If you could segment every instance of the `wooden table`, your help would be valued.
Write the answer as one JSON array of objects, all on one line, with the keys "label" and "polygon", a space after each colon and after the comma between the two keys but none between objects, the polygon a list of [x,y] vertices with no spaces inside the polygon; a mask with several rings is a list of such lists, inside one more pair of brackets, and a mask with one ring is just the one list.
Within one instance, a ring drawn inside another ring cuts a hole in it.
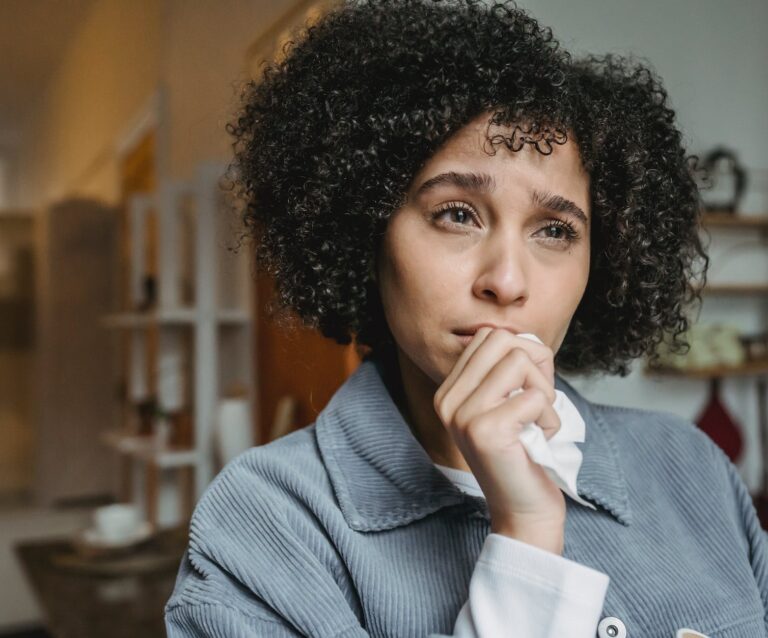
[{"label": "wooden table", "polygon": [[48,631],[56,638],[165,638],[163,608],[172,591],[180,560],[187,543],[187,529],[185,527],[161,532],[143,545],[118,556],[89,558],[79,554],[70,539],[60,539],[18,543],[15,549],[28,579],[44,612]]}]

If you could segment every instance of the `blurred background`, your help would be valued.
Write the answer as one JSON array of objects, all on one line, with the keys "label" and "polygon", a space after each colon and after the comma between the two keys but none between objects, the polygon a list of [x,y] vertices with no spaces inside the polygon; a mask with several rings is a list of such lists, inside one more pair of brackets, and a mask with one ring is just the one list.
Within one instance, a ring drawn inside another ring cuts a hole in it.
[{"label": "blurred background", "polygon": [[[249,247],[221,179],[231,155],[226,129],[244,80],[257,76],[260,63],[276,56],[294,28],[320,16],[332,3],[247,0],[3,0],[0,4],[0,589],[0,636],[162,636],[162,606],[172,589],[192,506],[221,465],[241,451],[308,424],[359,362],[352,348],[335,345],[309,330],[278,328],[264,310],[272,282],[254,273]],[[592,401],[671,411],[699,424],[737,463],[761,513],[765,513],[768,349],[768,58],[768,3],[758,0],[717,1],[520,0],[573,53],[633,52],[663,76],[689,149],[709,166],[713,178],[702,193],[705,211],[702,233],[712,259],[704,301],[689,336],[693,348],[684,356],[664,356],[654,369],[639,359],[628,378],[569,378]]]}]

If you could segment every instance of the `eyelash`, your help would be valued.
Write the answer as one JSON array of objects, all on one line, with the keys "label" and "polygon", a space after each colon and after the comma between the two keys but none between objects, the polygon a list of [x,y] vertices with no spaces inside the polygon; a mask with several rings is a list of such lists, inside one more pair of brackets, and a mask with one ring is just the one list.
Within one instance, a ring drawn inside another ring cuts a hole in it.
[{"label": "eyelash", "polygon": [[[561,239],[550,237],[546,238],[546,240],[558,243],[564,242],[568,245],[579,239],[580,235],[579,233],[570,222],[557,219],[551,219],[547,225],[543,227],[544,229],[554,227],[560,228],[566,234],[565,238]],[[477,215],[474,210],[463,204],[456,202],[450,202],[443,205],[433,213],[432,219],[436,220],[445,213],[451,211],[460,210],[468,214],[471,218],[477,222]],[[450,222],[446,225],[460,227],[465,226],[465,224]]]}]

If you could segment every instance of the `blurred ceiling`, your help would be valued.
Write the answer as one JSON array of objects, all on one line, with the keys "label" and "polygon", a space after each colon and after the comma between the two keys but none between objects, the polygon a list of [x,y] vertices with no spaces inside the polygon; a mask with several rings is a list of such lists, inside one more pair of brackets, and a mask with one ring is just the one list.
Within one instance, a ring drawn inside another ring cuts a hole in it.
[{"label": "blurred ceiling", "polygon": [[93,0],[0,0],[0,143],[11,143],[19,133],[22,118],[30,103],[35,101],[44,88],[71,36]]}]

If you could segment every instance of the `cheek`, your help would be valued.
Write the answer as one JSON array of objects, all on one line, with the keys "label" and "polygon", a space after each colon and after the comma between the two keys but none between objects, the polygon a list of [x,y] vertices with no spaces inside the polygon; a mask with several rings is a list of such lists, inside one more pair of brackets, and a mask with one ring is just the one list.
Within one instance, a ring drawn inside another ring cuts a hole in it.
[{"label": "cheek", "polygon": [[452,316],[456,315],[456,306],[469,284],[468,273],[463,272],[461,263],[433,249],[424,253],[412,265],[411,269],[406,275],[408,294],[413,315],[411,319],[415,324],[424,326],[425,329],[433,330],[447,321],[450,323]]},{"label": "cheek", "polygon": [[411,254],[394,255],[392,260],[388,263],[384,280],[382,284],[382,295],[389,321],[414,326],[424,322],[429,316],[440,298],[448,294],[449,287],[444,285],[444,278],[440,276],[434,262]]},{"label": "cheek", "polygon": [[544,308],[558,309],[557,313],[552,314],[549,316],[570,316],[576,309],[584,293],[589,275],[589,259],[579,261],[573,260],[554,271],[548,273],[540,278],[539,283],[543,288],[539,291],[546,300],[540,307]]},{"label": "cheek", "polygon": [[380,288],[387,322],[396,341],[413,361],[423,361],[426,352],[439,351],[441,347],[437,345],[447,322],[451,326],[451,315],[462,274],[454,259],[431,246],[427,246],[417,240],[410,241],[401,237],[401,241],[395,246],[390,244],[387,248],[386,258],[382,261]]},{"label": "cheek", "polygon": [[589,261],[587,259],[573,264],[563,274],[563,280],[567,283],[563,286],[560,286],[560,293],[563,301],[564,309],[569,309],[574,312],[583,295],[587,282],[589,274]]}]

